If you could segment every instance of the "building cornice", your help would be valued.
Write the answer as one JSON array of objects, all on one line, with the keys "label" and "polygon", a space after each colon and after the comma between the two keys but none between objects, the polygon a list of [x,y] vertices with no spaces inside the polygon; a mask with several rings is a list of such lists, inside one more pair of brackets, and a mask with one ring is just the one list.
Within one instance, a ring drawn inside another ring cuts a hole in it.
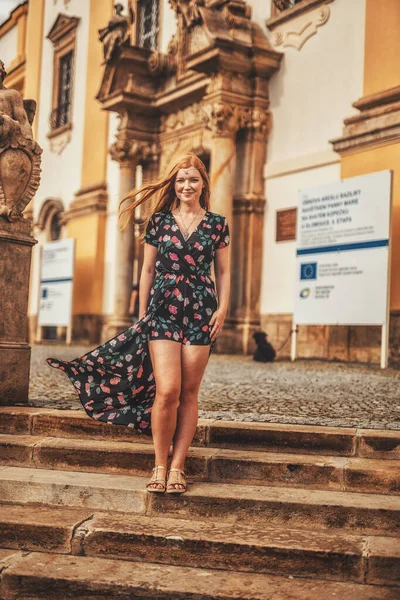
[{"label": "building cornice", "polygon": [[0,24],[0,39],[10,30],[18,24],[18,21],[22,15],[27,15],[29,2],[30,1],[26,0],[20,4],[12,11],[7,19]]},{"label": "building cornice", "polygon": [[400,85],[388,90],[371,95],[366,96],[353,103],[353,106],[359,110],[359,113],[344,120],[343,136],[330,140],[334,150],[341,154],[353,152],[400,141]]}]

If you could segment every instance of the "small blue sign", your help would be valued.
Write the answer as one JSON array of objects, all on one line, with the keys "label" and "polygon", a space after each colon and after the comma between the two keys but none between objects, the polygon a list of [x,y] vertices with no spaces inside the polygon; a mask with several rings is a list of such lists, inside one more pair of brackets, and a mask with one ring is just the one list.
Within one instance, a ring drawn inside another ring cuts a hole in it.
[{"label": "small blue sign", "polygon": [[45,299],[48,297],[48,290],[47,288],[43,288],[42,291],[42,298]]},{"label": "small blue sign", "polygon": [[301,264],[301,270],[300,279],[303,280],[316,280],[317,278],[317,263],[315,262],[313,263],[305,263]]}]

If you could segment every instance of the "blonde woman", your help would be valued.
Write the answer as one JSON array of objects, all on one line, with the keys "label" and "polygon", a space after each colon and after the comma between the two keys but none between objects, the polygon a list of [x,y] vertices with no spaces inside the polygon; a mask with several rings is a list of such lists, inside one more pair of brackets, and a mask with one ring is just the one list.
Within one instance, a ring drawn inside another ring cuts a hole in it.
[{"label": "blonde woman", "polygon": [[[145,243],[144,258],[139,287],[139,319],[133,326],[81,357],[69,362],[48,358],[50,366],[63,370],[73,383],[85,410],[92,418],[112,424],[122,424],[136,429],[146,435],[152,435],[155,449],[155,466],[146,490],[153,492],[182,493],[186,491],[185,460],[196,430],[198,418],[198,392],[208,360],[224,322],[230,294],[229,229],[227,218],[210,210],[210,185],[204,164],[195,154],[189,154],[182,157],[165,177],[130,193],[125,200],[132,201],[123,211],[127,223],[134,218],[135,208],[156,195],[157,202],[146,223],[142,238]],[[211,264],[215,263],[216,287],[211,276]],[[171,442],[172,450],[170,470],[167,465]]]}]

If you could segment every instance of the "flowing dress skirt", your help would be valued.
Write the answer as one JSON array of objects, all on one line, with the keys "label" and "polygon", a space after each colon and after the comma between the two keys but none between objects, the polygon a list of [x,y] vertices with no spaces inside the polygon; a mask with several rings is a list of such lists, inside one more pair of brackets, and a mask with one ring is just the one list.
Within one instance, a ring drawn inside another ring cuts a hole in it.
[{"label": "flowing dress skirt", "polygon": [[[156,384],[148,346],[151,330],[152,318],[166,301],[166,290],[176,287],[176,273],[170,274],[163,273],[154,287],[155,292],[147,309],[146,315],[129,328],[82,356],[71,361],[65,361],[47,357],[46,362],[52,367],[59,369],[67,375],[74,387],[87,414],[94,419],[112,424],[123,425],[134,428],[145,435],[151,436],[151,413],[156,391]],[[215,344],[215,339],[210,345],[209,357]]]}]

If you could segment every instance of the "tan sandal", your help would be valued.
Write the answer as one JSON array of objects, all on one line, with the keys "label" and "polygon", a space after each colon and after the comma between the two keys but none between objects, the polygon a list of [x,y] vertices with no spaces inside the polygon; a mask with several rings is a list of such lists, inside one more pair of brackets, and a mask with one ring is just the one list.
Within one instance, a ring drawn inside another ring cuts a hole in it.
[{"label": "tan sandal", "polygon": [[[171,482],[170,479],[170,475],[168,476],[167,489],[167,493],[174,493],[178,494],[183,493],[187,491],[187,483],[185,477],[185,473],[183,470],[176,468],[170,468],[169,475],[172,471],[177,473],[176,480]],[[171,487],[177,485],[183,486],[183,488]]]},{"label": "tan sandal", "polygon": [[[153,474],[146,486],[146,489],[151,492],[160,493],[165,492],[166,488],[166,476],[167,468],[162,465],[158,465],[153,468]],[[159,477],[159,469],[164,469],[165,473],[164,477]],[[153,484],[158,484],[163,487],[148,487]]]}]

